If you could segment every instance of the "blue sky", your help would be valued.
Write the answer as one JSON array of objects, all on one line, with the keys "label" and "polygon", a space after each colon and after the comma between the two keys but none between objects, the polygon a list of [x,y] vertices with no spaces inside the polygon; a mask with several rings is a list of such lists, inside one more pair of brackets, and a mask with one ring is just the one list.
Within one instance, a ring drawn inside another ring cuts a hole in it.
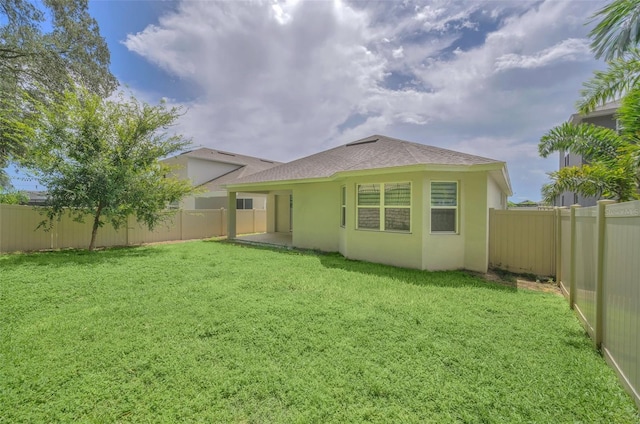
[{"label": "blue sky", "polygon": [[[538,158],[537,143],[541,136],[552,127],[565,121],[573,112],[583,82],[604,64],[594,60],[588,46],[589,17],[606,3],[598,1],[465,1],[414,2],[284,1],[241,2],[223,1],[91,1],[89,7],[111,49],[111,69],[124,88],[152,104],[165,97],[171,105],[183,105],[185,113],[177,129],[192,139],[193,144],[282,161],[288,161],[376,133],[507,161],[514,192],[513,201],[540,200],[540,186],[547,180],[546,173],[558,168],[558,158]],[[31,189],[35,184],[19,177],[13,179],[16,188]]]}]

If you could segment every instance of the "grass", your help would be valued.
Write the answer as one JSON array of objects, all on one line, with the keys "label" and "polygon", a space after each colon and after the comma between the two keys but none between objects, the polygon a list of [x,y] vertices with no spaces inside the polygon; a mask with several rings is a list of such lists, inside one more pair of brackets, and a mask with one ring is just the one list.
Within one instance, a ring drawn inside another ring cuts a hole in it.
[{"label": "grass", "polygon": [[213,242],[193,242],[181,244],[87,252],[70,251],[0,256],[0,422],[438,422],[496,423],[513,422],[545,422],[638,423],[637,409],[590,342],[561,297],[495,285],[460,272],[429,273],[345,260],[339,256],[268,250]]}]

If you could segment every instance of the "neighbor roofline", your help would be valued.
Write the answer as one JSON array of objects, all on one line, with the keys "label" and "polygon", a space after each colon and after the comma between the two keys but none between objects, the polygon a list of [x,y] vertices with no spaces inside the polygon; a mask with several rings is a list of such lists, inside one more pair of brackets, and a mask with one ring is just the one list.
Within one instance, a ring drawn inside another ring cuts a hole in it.
[{"label": "neighbor roofline", "polygon": [[577,124],[581,123],[585,119],[586,119],[604,116],[615,114],[619,108],[619,104],[618,106],[612,106],[605,109],[595,110],[587,114],[575,113],[570,116],[568,122],[573,124]]}]

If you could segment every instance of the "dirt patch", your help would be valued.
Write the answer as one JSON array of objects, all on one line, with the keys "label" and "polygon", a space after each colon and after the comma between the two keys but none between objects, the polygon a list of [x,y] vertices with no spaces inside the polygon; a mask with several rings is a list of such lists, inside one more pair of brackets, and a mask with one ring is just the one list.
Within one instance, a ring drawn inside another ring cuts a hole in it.
[{"label": "dirt patch", "polygon": [[494,282],[516,288],[550,293],[562,296],[562,293],[556,282],[541,279],[535,280],[517,274],[505,273],[501,272],[497,273],[491,270],[484,274],[478,275],[485,280]]}]

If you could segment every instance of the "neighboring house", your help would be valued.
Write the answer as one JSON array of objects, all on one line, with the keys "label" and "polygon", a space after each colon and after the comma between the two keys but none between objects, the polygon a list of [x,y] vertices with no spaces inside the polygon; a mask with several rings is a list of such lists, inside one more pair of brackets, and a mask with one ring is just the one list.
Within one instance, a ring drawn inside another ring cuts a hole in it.
[{"label": "neighboring house", "polygon": [[[214,209],[227,208],[227,191],[220,185],[230,183],[240,178],[277,166],[282,163],[269,160],[206,148],[200,148],[163,160],[164,163],[177,167],[175,172],[178,177],[184,179],[189,179],[198,190],[195,195],[184,198],[179,206],[183,209]],[[266,196],[261,194],[252,194],[238,193],[236,209],[266,209]]]},{"label": "neighboring house", "polygon": [[46,204],[47,196],[47,192],[45,191],[25,191],[25,193],[29,198],[29,200],[27,204],[30,206],[42,206]]},{"label": "neighboring house", "polygon": [[[451,269],[466,269],[485,272],[488,264],[489,208],[505,209],[511,190],[506,164],[500,161],[377,135],[369,137],[260,172],[226,185],[232,205],[235,193],[260,193],[269,197],[267,204],[267,232],[291,232],[292,245],[296,247],[339,252],[348,258],[428,270]],[[230,238],[235,238],[235,229],[230,219],[228,231]]]},{"label": "neighboring house", "polygon": [[[576,125],[582,123],[587,123],[612,129],[617,130],[618,126],[616,116],[617,109],[620,105],[620,101],[614,101],[598,107],[592,112],[586,115],[574,114],[569,118],[569,122]],[[595,206],[600,197],[585,197],[577,193],[566,191],[556,198],[555,206],[569,206],[573,204],[579,204],[582,206]],[[581,166],[588,163],[581,155],[578,155],[560,150],[559,155],[559,169],[569,166]]]}]

